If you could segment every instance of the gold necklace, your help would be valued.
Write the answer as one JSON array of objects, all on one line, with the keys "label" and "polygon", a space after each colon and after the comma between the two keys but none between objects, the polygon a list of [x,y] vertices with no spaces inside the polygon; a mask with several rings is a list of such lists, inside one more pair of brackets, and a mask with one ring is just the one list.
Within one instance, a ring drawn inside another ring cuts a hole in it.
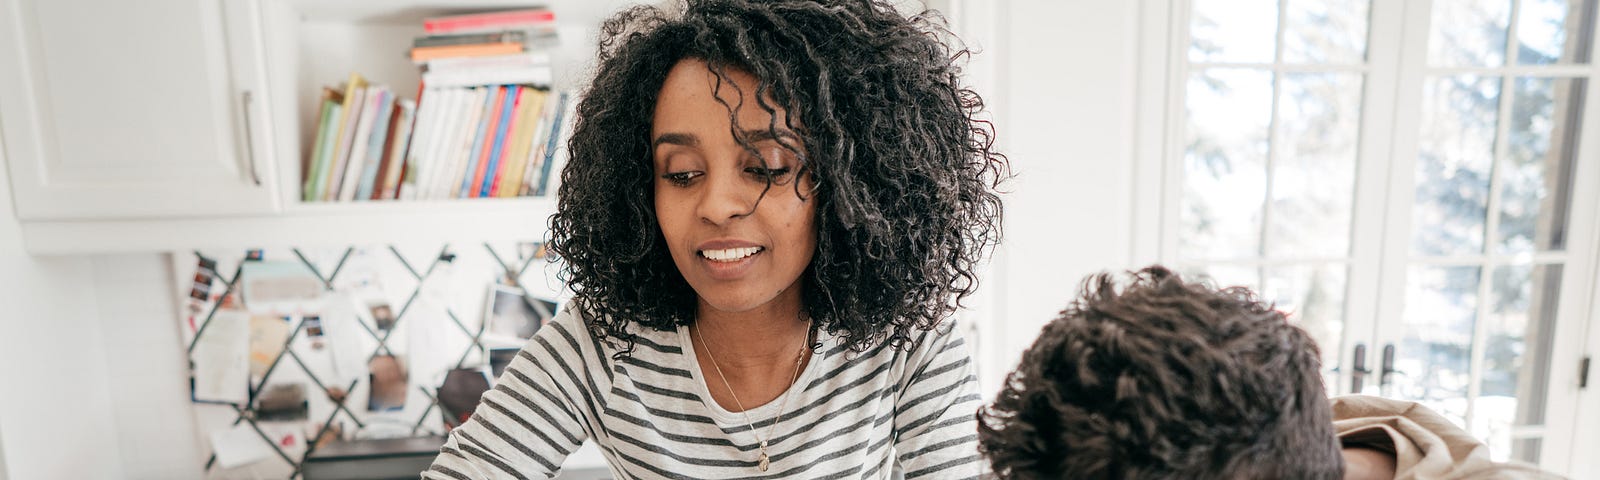
[{"label": "gold necklace", "polygon": [[701,343],[719,376],[746,420],[747,426],[759,442],[758,469],[764,473],[771,467],[767,452],[768,442],[771,438],[786,406],[789,391],[797,380],[800,367],[804,357],[805,348],[810,338],[810,323],[808,319],[807,334],[797,354],[794,372],[788,387],[783,394],[779,409],[773,420],[765,439],[761,437],[748,416],[748,410],[744,407],[721,370],[709,345],[697,323],[693,325]]}]

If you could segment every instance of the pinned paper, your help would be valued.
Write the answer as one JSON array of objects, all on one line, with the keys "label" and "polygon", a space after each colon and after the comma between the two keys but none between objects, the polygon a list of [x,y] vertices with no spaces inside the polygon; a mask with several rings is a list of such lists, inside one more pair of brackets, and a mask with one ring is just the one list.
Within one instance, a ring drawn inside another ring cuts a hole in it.
[{"label": "pinned paper", "polygon": [[286,317],[256,315],[250,318],[250,374],[255,378],[262,377],[273,362],[283,351],[290,334],[290,319]]},{"label": "pinned paper", "polygon": [[248,424],[242,423],[226,429],[213,431],[210,436],[212,448],[218,463],[224,469],[229,469],[261,461],[273,455],[273,448]]},{"label": "pinned paper", "polygon": [[239,310],[222,310],[217,312],[196,341],[191,357],[194,365],[194,400],[215,402],[244,403],[248,398],[250,368],[249,363],[249,314]]},{"label": "pinned paper", "polygon": [[322,282],[301,264],[292,262],[248,262],[241,265],[241,288],[245,302],[252,311],[264,313],[288,313],[310,311],[321,296],[324,290]]}]

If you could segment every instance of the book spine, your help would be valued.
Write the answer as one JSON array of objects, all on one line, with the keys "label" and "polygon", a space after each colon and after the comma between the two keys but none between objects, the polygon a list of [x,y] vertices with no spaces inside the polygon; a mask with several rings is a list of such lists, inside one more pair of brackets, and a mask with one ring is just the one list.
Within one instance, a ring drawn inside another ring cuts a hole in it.
[{"label": "book spine", "polygon": [[483,137],[478,139],[478,144],[472,168],[469,181],[461,187],[461,198],[478,198],[478,186],[483,183],[483,178],[490,165],[490,155],[494,148],[494,133],[499,130],[499,120],[501,120],[501,111],[506,103],[506,86],[489,86],[495,92],[487,109],[482,111],[486,116],[483,120]]},{"label": "book spine", "polygon": [[411,61],[416,62],[424,62],[435,59],[451,57],[475,57],[512,54],[522,52],[525,47],[519,43],[490,43],[486,44],[478,44],[412,48],[411,53]]},{"label": "book spine", "polygon": [[561,139],[565,112],[569,101],[569,94],[561,91],[557,104],[556,113],[552,123],[549,140],[547,144],[540,176],[539,186],[534,194],[536,196],[546,196],[553,163],[553,157]]},{"label": "book spine", "polygon": [[523,196],[532,196],[536,187],[537,175],[542,162],[549,134],[549,130],[553,115],[552,110],[555,104],[552,92],[544,92],[542,108],[539,113],[535,136],[528,155],[518,195]]},{"label": "book spine", "polygon": [[388,174],[388,170],[394,168],[395,162],[392,154],[399,126],[400,112],[398,101],[391,101],[388,107],[389,113],[388,117],[383,124],[384,133],[382,143],[378,148],[376,166],[371,166],[371,181],[364,179],[362,189],[358,196],[358,200],[380,200],[383,192],[383,186]]},{"label": "book spine", "polygon": [[319,173],[323,170],[328,154],[327,144],[331,143],[330,138],[337,133],[330,131],[340,106],[332,98],[335,94],[332,89],[324,88],[316,135],[311,148],[310,156],[312,160],[303,170],[302,201],[308,202],[317,200],[316,191],[320,183]]},{"label": "book spine", "polygon": [[514,172],[509,175],[511,184],[502,189],[505,197],[515,197],[520,195],[528,165],[527,161],[530,152],[534,147],[540,126],[541,116],[548,96],[546,90],[530,89],[527,93],[530,97],[529,104],[523,113],[524,117],[519,146],[511,160],[514,166]]},{"label": "book spine", "polygon": [[339,190],[349,158],[350,152],[354,146],[355,131],[363,112],[366,101],[367,90],[364,85],[353,90],[346,96],[344,106],[344,113],[340,128],[338,147],[330,165],[330,169],[321,197],[323,201],[337,201]]},{"label": "book spine", "polygon": [[497,122],[494,138],[487,159],[487,166],[483,169],[484,173],[480,177],[477,184],[475,197],[490,197],[493,185],[499,174],[500,168],[500,161],[505,149],[505,141],[514,117],[516,103],[520,97],[521,88],[515,86],[499,87],[504,93],[504,100],[500,108],[500,116]]},{"label": "book spine", "polygon": [[443,178],[448,176],[453,158],[462,120],[461,104],[470,91],[462,89],[446,89],[445,102],[440,105],[440,129],[432,147],[434,151],[431,157],[433,163],[427,167],[429,173],[428,180],[422,187],[426,198],[432,199],[439,198],[442,190]]},{"label": "book spine", "polygon": [[389,145],[389,137],[393,128],[393,115],[396,103],[392,93],[386,92],[379,107],[379,114],[375,119],[360,183],[357,192],[354,197],[355,200],[370,200],[384,162],[385,154]]},{"label": "book spine", "polygon": [[385,92],[383,88],[374,86],[370,88],[367,94],[367,99],[353,136],[353,143],[340,184],[336,200],[348,202],[353,200],[364,170],[364,166],[370,141],[376,118],[380,112]]},{"label": "book spine", "polygon": [[472,97],[463,106],[466,116],[462,125],[462,134],[458,140],[459,144],[451,175],[442,189],[442,198],[459,198],[465,191],[465,177],[470,178],[468,173],[472,161],[476,159],[476,146],[481,145],[484,111],[485,107],[492,98],[492,92],[486,88],[476,88]]},{"label": "book spine", "polygon": [[408,99],[402,99],[400,105],[401,116],[397,123],[394,147],[391,152],[392,164],[383,183],[383,187],[379,199],[393,200],[398,198],[398,191],[401,180],[410,164],[407,154],[415,127],[416,103]]},{"label": "book spine", "polygon": [[424,21],[424,31],[429,34],[444,34],[469,30],[514,26],[522,26],[554,22],[555,18],[553,11],[542,9],[529,9],[523,10],[482,13],[431,18]]},{"label": "book spine", "polygon": [[433,35],[416,38],[413,43],[413,48],[489,43],[525,43],[526,35],[523,31],[511,30],[496,32],[465,34]]},{"label": "book spine", "polygon": [[509,177],[515,171],[514,160],[520,144],[521,134],[526,127],[525,111],[533,99],[532,89],[524,86],[518,86],[516,99],[507,130],[504,147],[501,152],[496,171],[487,196],[497,198],[504,198],[504,189],[512,183]]},{"label": "book spine", "polygon": [[529,85],[547,87],[553,84],[553,70],[547,66],[529,66],[531,67],[491,68],[467,70],[456,70],[424,73],[423,78],[431,84],[443,87],[450,86],[520,85]]}]

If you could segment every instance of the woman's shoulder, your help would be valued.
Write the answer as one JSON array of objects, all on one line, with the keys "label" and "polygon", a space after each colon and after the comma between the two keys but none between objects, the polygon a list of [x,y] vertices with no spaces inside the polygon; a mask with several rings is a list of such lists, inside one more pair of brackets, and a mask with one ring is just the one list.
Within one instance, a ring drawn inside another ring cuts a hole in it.
[{"label": "woman's shoulder", "polygon": [[587,349],[607,358],[621,351],[637,351],[640,347],[672,353],[681,353],[680,342],[676,330],[660,330],[645,328],[632,328],[629,333],[634,336],[631,340],[596,334],[600,330],[593,322],[594,316],[575,302],[568,301],[552,318],[547,325],[555,327],[551,329],[541,329],[541,335],[546,330],[551,330],[550,334],[559,336],[564,341],[576,343]]}]

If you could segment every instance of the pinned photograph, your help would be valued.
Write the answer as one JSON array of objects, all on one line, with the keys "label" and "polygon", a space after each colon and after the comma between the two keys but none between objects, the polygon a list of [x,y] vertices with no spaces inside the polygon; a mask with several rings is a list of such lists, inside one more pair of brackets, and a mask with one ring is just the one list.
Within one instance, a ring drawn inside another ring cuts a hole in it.
[{"label": "pinned photograph", "polygon": [[527,340],[549,319],[553,316],[557,306],[553,301],[531,298],[521,288],[499,284],[493,284],[490,289],[485,309],[485,322],[489,336],[504,340],[516,339]]},{"label": "pinned photograph", "polygon": [[491,348],[489,351],[489,362],[493,378],[497,381],[502,375],[511,362],[514,360],[521,349],[519,348]]},{"label": "pinned photograph", "polygon": [[196,271],[189,296],[195,300],[203,302],[209,299],[210,292],[213,281],[217,276],[216,271],[217,261],[203,257],[199,257],[197,261]]},{"label": "pinned photograph", "polygon": [[368,410],[373,412],[394,411],[403,410],[408,392],[408,377],[403,363],[396,357],[392,355],[377,355],[368,363],[370,392],[368,402]]},{"label": "pinned photograph", "polygon": [[442,411],[451,425],[458,425],[468,420],[476,409],[483,394],[489,390],[489,382],[481,368],[477,369],[460,368],[451,370],[447,374],[444,382],[437,392],[437,398]]},{"label": "pinned photograph", "polygon": [[258,397],[258,419],[265,421],[289,421],[304,420],[308,418],[309,404],[307,400],[305,385],[297,383],[274,385],[266,389]]},{"label": "pinned photograph", "polygon": [[306,315],[303,319],[305,333],[313,349],[319,350],[324,347],[324,333],[320,316],[316,315]]},{"label": "pinned photograph", "polygon": [[387,302],[381,302],[368,304],[372,319],[376,327],[380,331],[388,331],[392,329],[395,323],[396,318],[392,308]]}]

